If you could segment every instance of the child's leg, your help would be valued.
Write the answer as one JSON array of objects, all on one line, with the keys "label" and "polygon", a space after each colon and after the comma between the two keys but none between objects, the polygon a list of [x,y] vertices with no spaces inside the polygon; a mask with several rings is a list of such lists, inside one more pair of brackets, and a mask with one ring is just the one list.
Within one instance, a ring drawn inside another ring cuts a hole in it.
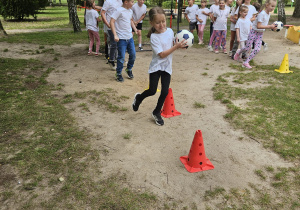
[{"label": "child's leg", "polygon": [[221,35],[222,31],[219,30],[215,30],[215,43],[214,50],[217,51],[218,51],[219,47],[221,43]]},{"label": "child's leg", "polygon": [[212,44],[215,38],[216,31],[214,30],[210,38],[209,46],[212,46]]},{"label": "child's leg", "polygon": [[247,53],[250,49],[251,51],[251,48],[256,36],[255,33],[255,31],[253,30],[251,30],[249,35],[248,38],[248,39],[245,44],[245,47],[241,49],[239,53],[241,54],[243,53]]},{"label": "child's leg", "polygon": [[164,71],[160,71],[161,73],[161,93],[158,100],[156,107],[153,112],[155,114],[159,114],[161,112],[162,108],[163,105],[168,94],[168,93],[171,77],[172,76],[168,73]]},{"label": "child's leg", "polygon": [[108,32],[110,43],[110,55],[109,57],[110,61],[114,61],[115,59],[117,47],[117,43],[114,39],[114,36],[111,30],[108,30]]},{"label": "child's leg", "polygon": [[125,59],[125,54],[127,46],[127,44],[126,40],[120,39],[117,43],[118,54],[117,61],[117,66],[116,70],[117,74],[121,74],[122,72],[123,66]]},{"label": "child's leg", "polygon": [[137,30],[138,39],[139,47],[143,46],[142,45],[142,31],[141,30]]},{"label": "child's leg", "polygon": [[221,45],[224,51],[226,51],[226,40],[227,30],[222,30],[221,33]]},{"label": "child's leg", "polygon": [[87,52],[91,53],[93,48],[94,40],[93,31],[92,30],[88,30],[89,38],[90,42],[89,45],[89,51]]},{"label": "child's leg", "polygon": [[162,71],[158,71],[156,72],[150,73],[149,76],[149,89],[146,90],[142,93],[136,97],[138,103],[142,103],[142,102],[145,98],[156,94],[158,85],[158,83],[160,76],[160,72]]},{"label": "child's leg", "polygon": [[230,51],[232,51],[233,47],[236,34],[236,31],[231,31],[230,44]]},{"label": "child's leg", "polygon": [[100,43],[100,37],[98,32],[97,31],[93,31],[96,42],[96,53],[99,53]]},{"label": "child's leg", "polygon": [[198,28],[198,32],[197,36],[198,34],[199,44],[201,39],[201,37],[200,39],[201,33],[201,29],[200,31],[201,25],[202,24],[198,24],[197,26]]},{"label": "child's leg", "polygon": [[[261,49],[262,41],[263,32],[255,32],[254,41],[254,49],[250,54],[245,62],[245,63],[249,63],[256,55],[260,50]],[[249,43],[245,44],[248,45],[248,44]]]},{"label": "child's leg", "polygon": [[129,55],[129,59],[127,65],[127,69],[131,71],[133,67],[135,61],[136,55],[135,47],[133,38],[129,39],[131,40],[126,40],[128,41],[127,46],[127,51]]},{"label": "child's leg", "polygon": [[205,25],[201,24],[200,23],[200,27],[198,29],[198,33],[200,34],[199,38],[200,38],[201,43],[203,43],[203,38]]}]

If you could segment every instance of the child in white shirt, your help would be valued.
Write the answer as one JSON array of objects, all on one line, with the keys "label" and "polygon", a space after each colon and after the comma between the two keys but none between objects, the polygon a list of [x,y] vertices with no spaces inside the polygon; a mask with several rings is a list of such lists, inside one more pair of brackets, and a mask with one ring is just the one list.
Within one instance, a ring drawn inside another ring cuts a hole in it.
[{"label": "child in white shirt", "polygon": [[251,50],[252,44],[253,42],[255,45],[254,49],[247,58],[242,65],[244,67],[249,69],[253,68],[249,65],[249,63],[256,55],[260,50],[262,43],[263,32],[267,29],[276,29],[276,25],[275,24],[269,25],[268,24],[270,17],[270,13],[275,9],[277,2],[276,0],[266,0],[265,5],[265,9],[259,13],[257,17],[254,22],[246,43],[246,46],[240,50],[238,50],[234,56],[234,59],[237,60],[239,56],[243,53],[245,53]]},{"label": "child in white shirt", "polygon": [[229,10],[225,8],[225,0],[220,0],[219,3],[219,10],[216,10],[214,13],[214,29],[216,38],[215,39],[215,44],[214,48],[215,48],[214,52],[216,53],[220,53],[218,49],[221,45],[225,54],[227,54],[226,45],[227,23],[227,19],[229,15],[230,11]]},{"label": "child in white shirt", "polygon": [[207,8],[206,7],[206,0],[201,0],[201,8],[196,12],[196,16],[198,28],[198,35],[199,43],[197,44],[203,44],[203,37],[204,29],[206,24],[207,18],[209,15],[210,10]]},{"label": "child in white shirt", "polygon": [[111,17],[111,21],[110,22],[111,28],[114,38],[117,43],[118,55],[117,59],[116,78],[117,82],[123,82],[124,80],[122,76],[122,72],[123,66],[125,60],[125,56],[126,50],[129,55],[129,59],[127,65],[126,71],[129,79],[133,79],[134,77],[132,73],[132,69],[135,61],[136,55],[135,47],[132,32],[132,27],[136,33],[137,30],[132,20],[132,15],[133,13],[131,9],[133,5],[133,0],[123,0],[123,5],[115,11]]},{"label": "child in white shirt", "polygon": [[90,39],[88,55],[91,55],[93,46],[94,44],[94,40],[96,40],[96,49],[95,56],[98,56],[99,52],[100,42],[99,29],[98,24],[101,20],[97,11],[93,9],[95,6],[95,5],[94,1],[90,0],[88,0],[86,3],[86,9],[85,20],[86,28],[89,34],[89,39]]},{"label": "child in white shirt", "polygon": [[189,5],[185,10],[185,16],[189,23],[189,29],[192,34],[194,32],[192,31],[196,28],[198,34],[198,30],[196,16],[196,12],[197,12],[199,8],[198,9],[198,5],[194,4],[194,0],[188,0],[188,5]]},{"label": "child in white shirt", "polygon": [[[252,28],[252,24],[250,20],[251,19],[246,18],[249,9],[245,6],[241,6],[239,9],[239,13],[238,16],[239,18],[235,25],[236,31],[237,41],[239,42],[240,48],[241,49],[245,47],[245,42],[247,41],[249,33]],[[238,60],[241,61],[241,57],[239,57]]]},{"label": "child in white shirt", "polygon": [[[142,45],[142,26],[143,20],[145,16],[147,11],[147,7],[144,3],[144,0],[138,0],[138,2],[133,5],[131,9],[132,9],[133,13],[133,20],[135,25],[137,29],[138,40],[139,46],[139,50],[143,50]],[[133,34],[134,36],[134,30],[132,30]]]}]

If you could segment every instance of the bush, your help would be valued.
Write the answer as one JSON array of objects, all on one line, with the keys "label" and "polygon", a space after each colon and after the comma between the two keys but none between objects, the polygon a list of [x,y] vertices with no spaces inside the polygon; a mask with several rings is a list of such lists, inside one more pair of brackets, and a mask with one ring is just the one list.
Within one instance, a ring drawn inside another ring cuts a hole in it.
[{"label": "bush", "polygon": [[0,3],[0,15],[2,15],[5,19],[10,18],[14,18],[20,20],[24,19],[26,17],[33,16],[35,19],[39,9],[46,8],[44,7],[48,4],[48,0],[1,0]]}]

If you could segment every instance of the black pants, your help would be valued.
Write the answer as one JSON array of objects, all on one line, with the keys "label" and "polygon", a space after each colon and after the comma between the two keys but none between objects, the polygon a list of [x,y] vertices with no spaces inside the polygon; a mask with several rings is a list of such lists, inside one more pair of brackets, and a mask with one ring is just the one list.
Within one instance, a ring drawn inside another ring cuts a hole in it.
[{"label": "black pants", "polygon": [[150,73],[149,78],[149,89],[145,90],[137,99],[140,103],[147,97],[154,95],[157,91],[158,83],[160,77],[161,79],[161,93],[157,103],[156,107],[153,112],[155,114],[156,114],[160,113],[165,100],[168,94],[169,86],[170,85],[171,75],[168,73],[164,71],[156,71],[158,72]]}]

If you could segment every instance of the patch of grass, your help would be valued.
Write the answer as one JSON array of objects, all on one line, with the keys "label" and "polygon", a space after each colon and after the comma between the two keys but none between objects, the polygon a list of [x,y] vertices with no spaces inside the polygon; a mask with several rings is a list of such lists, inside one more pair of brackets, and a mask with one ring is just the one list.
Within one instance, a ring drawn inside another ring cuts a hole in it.
[{"label": "patch of grass", "polygon": [[129,140],[132,136],[132,134],[130,133],[125,133],[127,134],[123,134],[123,138],[127,140]]},{"label": "patch of grass", "polygon": [[8,52],[9,50],[7,48],[2,51],[4,52]]},{"label": "patch of grass", "polygon": [[194,102],[194,107],[197,108],[205,108],[205,105],[199,102]]},{"label": "patch of grass", "polygon": [[[135,192],[119,185],[127,179],[125,175],[120,176],[112,174],[109,179],[101,179],[96,181],[86,173],[88,165],[99,160],[99,151],[94,151],[89,144],[91,136],[78,128],[74,119],[69,112],[62,104],[65,100],[79,100],[90,95],[78,93],[71,95],[67,95],[61,100],[52,96],[51,91],[57,88],[45,81],[49,74],[55,68],[45,68],[43,64],[36,60],[29,60],[0,58],[0,104],[1,108],[0,121],[0,161],[1,165],[0,182],[6,183],[0,186],[0,199],[9,203],[15,203],[15,208],[24,209],[42,209],[46,208],[63,209],[85,208],[98,209],[144,209],[150,206],[156,206],[156,197],[146,192],[142,193]],[[94,91],[91,95],[113,98],[119,98],[113,90],[108,89],[102,93]],[[18,177],[20,187],[16,188],[16,177]],[[46,200],[42,197],[40,193],[48,195]],[[63,177],[65,181],[59,181],[59,177]],[[95,172],[101,176],[100,170]]]},{"label": "patch of grass", "polygon": [[[224,74],[218,78],[218,82],[213,89],[215,99],[223,101],[225,100],[232,101],[240,99],[248,99],[247,108],[242,109],[228,102],[228,113],[224,116],[236,127],[244,130],[246,134],[254,138],[262,140],[265,147],[271,148],[285,158],[293,160],[299,160],[300,154],[300,145],[297,143],[300,137],[300,127],[295,125],[300,124],[299,114],[297,110],[300,110],[300,105],[299,101],[300,95],[299,91],[300,87],[299,80],[300,78],[299,69],[292,67],[289,68],[296,73],[287,75],[279,74],[273,70],[279,66],[270,65],[266,66],[255,65],[258,70],[244,73],[240,72]],[[232,77],[237,81],[242,81],[239,83],[249,84],[263,81],[267,86],[249,88],[249,86],[243,86],[235,87],[230,85],[227,81],[227,77]]]}]

